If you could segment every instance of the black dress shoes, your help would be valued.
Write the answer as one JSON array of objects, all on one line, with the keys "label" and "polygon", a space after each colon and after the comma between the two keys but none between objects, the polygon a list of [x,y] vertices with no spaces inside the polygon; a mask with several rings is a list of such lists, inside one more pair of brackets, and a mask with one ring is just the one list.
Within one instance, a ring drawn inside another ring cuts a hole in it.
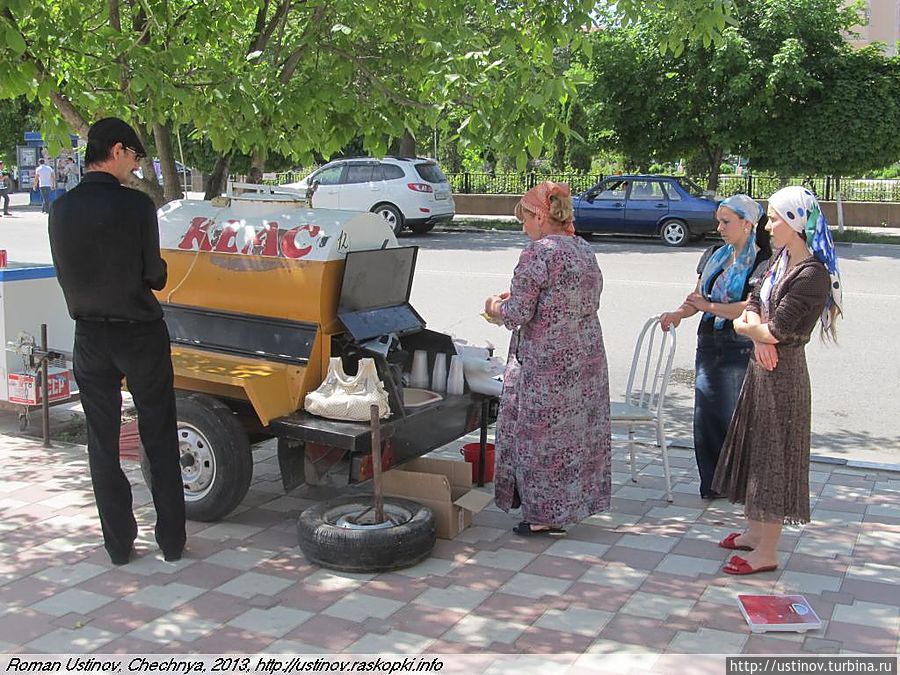
[{"label": "black dress shoes", "polygon": [[183,551],[179,549],[178,551],[168,552],[163,552],[165,562],[176,562],[182,559]]},{"label": "black dress shoes", "polygon": [[136,557],[136,551],[133,546],[126,554],[115,554],[110,553],[110,558],[113,565],[120,566],[124,565],[128,563]]}]

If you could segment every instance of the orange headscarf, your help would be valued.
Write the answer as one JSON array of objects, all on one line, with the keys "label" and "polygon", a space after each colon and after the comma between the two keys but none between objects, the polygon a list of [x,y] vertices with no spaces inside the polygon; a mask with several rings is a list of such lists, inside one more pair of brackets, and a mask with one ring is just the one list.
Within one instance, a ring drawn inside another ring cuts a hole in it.
[{"label": "orange headscarf", "polygon": [[562,222],[564,234],[575,235],[573,217],[571,212],[566,220],[560,221],[550,216],[551,196],[556,196],[562,199],[571,206],[571,192],[568,183],[557,183],[550,181],[543,181],[527,192],[523,196],[520,202],[521,207],[535,214],[541,224],[557,225]]}]

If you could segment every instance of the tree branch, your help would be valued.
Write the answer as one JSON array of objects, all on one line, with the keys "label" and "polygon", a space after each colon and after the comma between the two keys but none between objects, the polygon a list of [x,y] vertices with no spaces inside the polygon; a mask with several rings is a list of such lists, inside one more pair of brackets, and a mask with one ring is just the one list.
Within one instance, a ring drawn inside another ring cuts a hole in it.
[{"label": "tree branch", "polygon": [[326,16],[326,9],[323,5],[315,8],[315,9],[298,41],[298,45],[291,53],[285,61],[279,74],[279,82],[284,85],[288,83],[292,77],[298,66],[305,49],[308,39],[313,30],[319,26],[324,20]]},{"label": "tree branch", "polygon": [[324,48],[336,55],[346,59],[355,64],[357,69],[363,77],[367,80],[378,90],[389,99],[398,104],[408,107],[425,110],[430,110],[436,107],[432,104],[422,103],[413,99],[411,99],[395,91],[389,87],[372,71],[366,66],[360,58],[353,54],[340,49],[332,45],[326,45]]}]

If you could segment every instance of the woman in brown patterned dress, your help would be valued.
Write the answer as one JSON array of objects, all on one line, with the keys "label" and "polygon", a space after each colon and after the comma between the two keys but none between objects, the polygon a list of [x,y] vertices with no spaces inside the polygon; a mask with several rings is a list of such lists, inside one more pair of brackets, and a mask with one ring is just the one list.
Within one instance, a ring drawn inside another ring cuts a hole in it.
[{"label": "woman in brown patterned dress", "polygon": [[753,294],[743,315],[734,322],[735,331],[754,340],[755,358],[750,363],[713,482],[713,489],[735,502],[744,504],[748,525],[744,532],[731,534],[718,544],[725,549],[749,551],[744,558],[734,554],[722,570],[729,574],[749,574],[777,569],[777,549],[784,524],[809,522],[810,386],[804,348],[816,323],[821,321],[823,338],[834,339],[834,322],[841,313],[841,289],[833,243],[817,200],[809,190],[795,186],[777,191],[769,200],[767,229],[771,232],[773,249],[779,249],[763,282]]}]

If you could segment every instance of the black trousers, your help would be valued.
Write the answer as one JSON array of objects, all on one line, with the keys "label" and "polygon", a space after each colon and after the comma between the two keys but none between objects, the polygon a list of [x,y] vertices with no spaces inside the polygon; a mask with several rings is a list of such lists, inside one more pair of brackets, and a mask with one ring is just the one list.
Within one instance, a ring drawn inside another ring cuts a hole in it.
[{"label": "black trousers", "polygon": [[3,201],[3,214],[9,215],[9,202],[10,204],[9,192],[6,190],[0,190],[0,197]]},{"label": "black trousers", "polygon": [[127,558],[137,534],[137,526],[133,512],[131,487],[120,465],[119,442],[121,415],[121,384],[124,375],[137,410],[140,436],[149,463],[152,481],[151,491],[157,515],[155,538],[164,554],[181,553],[186,540],[184,495],[181,475],[169,335],[164,320],[135,323],[77,320],[75,329],[74,370],[87,423],[89,462],[94,494],[100,518],[106,549],[113,560]]}]

